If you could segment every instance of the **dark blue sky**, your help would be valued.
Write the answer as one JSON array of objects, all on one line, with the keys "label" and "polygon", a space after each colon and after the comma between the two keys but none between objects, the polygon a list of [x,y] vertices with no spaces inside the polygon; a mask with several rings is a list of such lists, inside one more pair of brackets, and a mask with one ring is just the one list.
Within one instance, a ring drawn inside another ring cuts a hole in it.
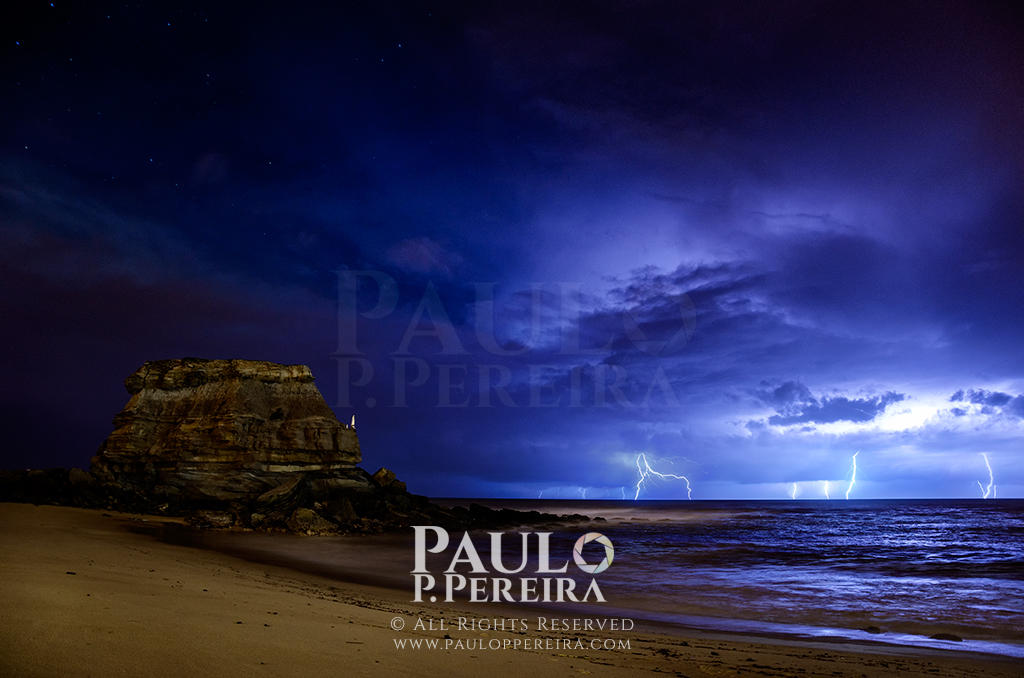
[{"label": "dark blue sky", "polygon": [[[329,9],[241,4],[76,7],[34,1],[3,10],[0,50],[0,259],[4,466],[86,465],[128,397],[120,382],[145,360],[179,356],[240,357],[309,364],[339,417],[357,412],[366,467],[389,466],[423,494],[616,498],[635,495],[639,452],[659,471],[687,475],[695,498],[806,498],[845,493],[852,454],[859,450],[857,497],[978,496],[990,457],[1000,497],[1024,495],[1024,191],[1024,35],[1018,15],[986,3],[562,3],[386,3]],[[686,496],[681,482],[649,480],[641,497]]]}]

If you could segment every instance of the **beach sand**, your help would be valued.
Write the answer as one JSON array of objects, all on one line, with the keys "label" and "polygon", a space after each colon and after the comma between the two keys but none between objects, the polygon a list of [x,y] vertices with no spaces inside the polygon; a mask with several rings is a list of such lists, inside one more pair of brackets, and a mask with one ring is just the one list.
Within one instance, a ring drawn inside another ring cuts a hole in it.
[{"label": "beach sand", "polygon": [[[643,625],[629,632],[507,632],[413,630],[416,619],[480,618],[486,616],[537,617],[520,609],[410,603],[411,593],[342,582],[275,566],[251,562],[222,553],[166,543],[138,529],[167,519],[62,507],[0,504],[0,675],[21,676],[489,676],[631,676],[654,673],[682,676],[826,676],[863,678],[877,676],[1020,676],[1019,660],[959,652],[861,644],[834,644],[683,632],[665,633]],[[543,637],[588,643],[594,638],[629,641],[629,649],[535,649],[525,650],[397,649],[395,640],[436,639],[443,643],[447,634],[453,642],[487,642]],[[390,628],[396,617],[407,625],[401,632]]]}]

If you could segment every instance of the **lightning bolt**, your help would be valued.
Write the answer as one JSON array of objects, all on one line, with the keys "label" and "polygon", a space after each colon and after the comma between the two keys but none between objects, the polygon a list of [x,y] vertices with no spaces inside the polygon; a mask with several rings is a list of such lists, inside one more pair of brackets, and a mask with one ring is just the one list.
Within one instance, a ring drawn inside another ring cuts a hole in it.
[{"label": "lightning bolt", "polygon": [[626,495],[625,487],[621,485],[620,489],[621,493],[621,499],[624,500],[627,498]]},{"label": "lightning bolt", "polygon": [[827,480],[823,482],[823,492],[826,499],[829,500],[830,498],[830,484]]},{"label": "lightning bolt", "polygon": [[583,487],[579,487],[578,490],[581,496],[581,500],[582,499],[586,500],[587,488]]},{"label": "lightning bolt", "polygon": [[791,486],[790,495],[791,499],[795,500],[797,495],[798,490],[797,483],[793,482]]},{"label": "lightning bolt", "polygon": [[990,494],[994,497],[995,488],[994,483],[994,474],[988,457],[986,453],[981,453],[988,471],[989,479],[987,487],[983,486],[979,480],[977,483],[983,499],[989,499]]},{"label": "lightning bolt", "polygon": [[851,475],[850,482],[846,491],[845,495],[845,499],[849,499],[850,493],[854,486],[856,482],[857,463],[856,461],[859,451],[852,456],[851,462],[851,466],[852,470]]},{"label": "lightning bolt", "polygon": [[636,486],[636,490],[634,500],[638,499],[640,491],[648,477],[652,475],[665,479],[674,479],[683,480],[686,485],[688,500],[692,498],[692,490],[689,479],[682,475],[658,472],[651,468],[644,453],[640,453],[635,460],[639,475]]}]

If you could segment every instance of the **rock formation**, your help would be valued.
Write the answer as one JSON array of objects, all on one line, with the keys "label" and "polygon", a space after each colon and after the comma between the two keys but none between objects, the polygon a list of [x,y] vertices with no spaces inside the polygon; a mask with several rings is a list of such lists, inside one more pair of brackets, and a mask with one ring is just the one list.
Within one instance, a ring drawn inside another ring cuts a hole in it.
[{"label": "rock formation", "polygon": [[147,362],[124,382],[131,398],[114,420],[114,429],[92,461],[92,473],[103,483],[150,498],[193,505],[222,503],[262,494],[301,473],[330,478],[350,476],[361,458],[356,431],[339,423],[315,385],[309,367],[256,361],[183,359]]},{"label": "rock formation", "polygon": [[438,524],[450,529],[488,528],[531,523],[587,519],[579,515],[566,516],[485,508],[480,506],[441,508],[422,496],[410,494],[393,472],[383,467],[371,475],[358,466],[361,454],[355,427],[341,425],[318,391],[308,367],[247,360],[209,360],[189,358],[147,362],[124,381],[131,398],[114,420],[114,429],[93,459],[91,470],[0,471],[0,500],[64,504],[186,516],[195,527],[238,527],[315,534],[346,532],[374,532],[417,524]]}]

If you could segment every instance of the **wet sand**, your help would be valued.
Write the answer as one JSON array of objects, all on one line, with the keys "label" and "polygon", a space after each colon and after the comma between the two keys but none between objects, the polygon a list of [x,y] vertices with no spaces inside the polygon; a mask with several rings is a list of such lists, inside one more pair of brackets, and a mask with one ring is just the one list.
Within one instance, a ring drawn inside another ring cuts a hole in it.
[{"label": "wet sand", "polygon": [[[163,542],[144,532],[168,519],[59,507],[0,503],[0,674],[24,676],[287,676],[576,675],[627,676],[658,673],[682,676],[977,676],[1018,676],[1020,661],[988,655],[879,645],[755,638],[696,632],[665,633],[657,627],[642,626],[630,631],[536,631],[536,611],[494,606],[413,604],[409,592],[338,580],[218,552]],[[527,618],[531,630],[471,630],[454,628],[458,618]],[[516,641],[555,644],[537,649],[487,649],[488,645],[516,645]],[[439,649],[396,647],[396,641],[438,641]],[[592,640],[628,642],[629,648],[591,649]],[[446,630],[414,629],[417,618],[426,624],[447,621]],[[406,626],[399,632],[391,627],[397,618]]]}]

